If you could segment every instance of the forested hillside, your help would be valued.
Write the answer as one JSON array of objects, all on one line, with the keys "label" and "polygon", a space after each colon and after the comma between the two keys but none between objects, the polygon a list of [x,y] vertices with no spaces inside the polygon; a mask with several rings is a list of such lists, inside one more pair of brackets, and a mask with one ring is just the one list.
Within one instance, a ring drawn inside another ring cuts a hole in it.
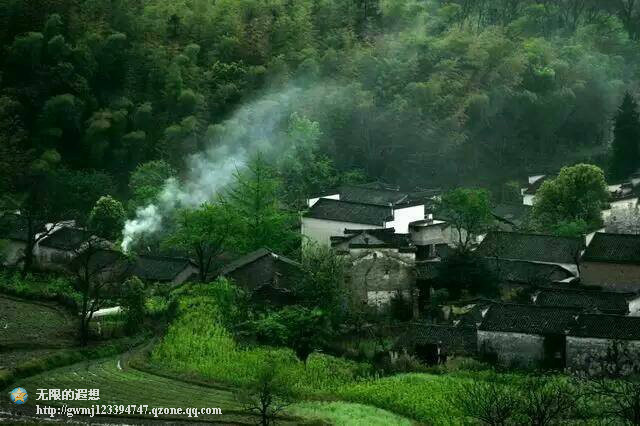
[{"label": "forested hillside", "polygon": [[[0,3],[0,157],[3,193],[21,193],[44,170],[56,172],[50,191],[62,193],[76,209],[88,211],[99,195],[113,194],[124,200],[140,196],[144,205],[144,189],[130,186],[130,175],[138,165],[164,159],[156,178],[185,173],[187,157],[216,145],[231,130],[221,124],[239,109],[267,96],[276,97],[278,114],[266,108],[273,129],[263,135],[236,133],[234,141],[262,137],[282,151],[301,138],[313,141],[312,156],[299,155],[295,162],[321,178],[356,170],[367,176],[407,186],[427,187],[496,182],[586,159],[604,165],[612,133],[612,119],[625,91],[637,95],[639,72],[640,4],[632,0],[464,0],[450,1],[404,0],[144,0],[7,0]],[[81,188],[79,196],[65,190]]]}]

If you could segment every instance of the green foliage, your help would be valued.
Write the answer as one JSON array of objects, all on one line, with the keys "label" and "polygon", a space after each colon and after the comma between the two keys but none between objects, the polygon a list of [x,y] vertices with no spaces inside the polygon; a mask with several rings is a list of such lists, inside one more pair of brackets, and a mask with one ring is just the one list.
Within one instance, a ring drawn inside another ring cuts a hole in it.
[{"label": "green foliage", "polygon": [[286,409],[287,413],[293,415],[301,417],[308,418],[313,421],[346,426],[358,426],[364,424],[371,426],[409,426],[413,423],[407,419],[384,410],[366,405],[341,402],[303,402],[292,405]]},{"label": "green foliage", "polygon": [[618,179],[627,179],[631,174],[637,170],[640,165],[640,114],[638,110],[638,104],[631,94],[627,92],[614,118],[614,137],[612,145],[612,175]]},{"label": "green foliage", "polygon": [[255,381],[257,372],[267,361],[272,360],[280,367],[291,389],[298,395],[307,395],[327,392],[368,373],[369,366],[356,363],[320,354],[311,354],[305,364],[298,360],[294,352],[289,349],[274,349],[266,347],[244,347],[236,342],[228,330],[236,326],[243,320],[236,310],[237,304],[229,302],[236,298],[234,287],[224,281],[207,285],[189,286],[181,288],[175,296],[179,306],[178,315],[161,342],[151,353],[151,362],[170,371],[195,373],[203,377],[220,382],[246,387]]},{"label": "green foliage", "polygon": [[124,225],[125,217],[125,211],[121,202],[109,196],[102,196],[96,203],[89,216],[88,224],[92,231],[98,236],[111,240],[115,240],[119,237]]},{"label": "green foliage", "polygon": [[562,168],[557,178],[545,180],[537,192],[532,213],[532,218],[542,230],[548,230],[558,226],[567,227],[566,223],[573,222],[572,228],[577,229],[583,221],[591,230],[601,225],[601,210],[604,204],[608,199],[608,193],[603,171],[596,166],[585,164],[579,164],[574,166]]},{"label": "green foliage", "polygon": [[169,179],[176,176],[176,171],[167,163],[161,160],[141,164],[132,172],[129,182],[129,190],[131,194],[129,205],[129,209],[133,212],[137,208],[148,204],[154,202],[161,191],[165,182]]},{"label": "green foliage", "polygon": [[205,282],[211,273],[217,270],[219,266],[219,256],[224,252],[233,252],[236,243],[235,223],[238,219],[225,203],[205,203],[199,208],[194,210],[182,209],[177,213],[176,226],[168,238],[166,244],[172,247],[179,248],[189,253],[196,262],[199,270],[199,277],[201,282]]},{"label": "green foliage", "polygon": [[590,231],[589,227],[585,221],[581,219],[574,221],[564,221],[557,224],[552,230],[552,232],[554,235],[566,237],[581,237],[585,235]]},{"label": "green foliage", "polygon": [[458,237],[457,245],[460,250],[465,250],[469,249],[474,237],[485,231],[493,221],[490,205],[490,197],[488,191],[481,189],[473,189],[459,188],[443,194],[439,211],[443,217],[455,227]]},{"label": "green foliage", "polygon": [[264,314],[256,320],[252,321],[249,325],[250,332],[255,335],[260,343],[273,346],[284,346],[292,348],[304,363],[314,350],[322,349],[327,343],[332,334],[328,319],[321,309],[311,309],[299,306],[288,306],[280,310]]},{"label": "green foliage", "polygon": [[345,318],[349,295],[345,285],[344,278],[346,265],[344,257],[339,256],[331,249],[323,246],[305,245],[302,254],[302,276],[295,286],[296,297],[307,307],[318,307],[327,313],[334,326],[340,323]]},{"label": "green foliage", "polygon": [[30,274],[23,275],[9,271],[5,271],[0,274],[0,290],[5,293],[27,299],[57,301],[70,308],[75,309],[81,300],[81,296],[75,289],[72,282],[65,277],[55,276],[52,275]]},{"label": "green foliage", "polygon": [[298,244],[298,234],[292,229],[295,219],[295,215],[281,208],[279,198],[281,183],[270,166],[262,155],[258,154],[251,159],[245,169],[236,172],[234,182],[225,197],[230,214],[235,217],[234,232],[237,243],[237,247],[240,252],[248,252],[264,247],[268,247],[278,252],[288,252]]},{"label": "green foliage", "polygon": [[140,330],[144,323],[146,307],[145,304],[145,290],[144,285],[140,279],[134,276],[134,277],[128,279],[122,284],[123,296],[121,306],[123,308],[125,321],[125,329],[128,334],[134,334]]}]

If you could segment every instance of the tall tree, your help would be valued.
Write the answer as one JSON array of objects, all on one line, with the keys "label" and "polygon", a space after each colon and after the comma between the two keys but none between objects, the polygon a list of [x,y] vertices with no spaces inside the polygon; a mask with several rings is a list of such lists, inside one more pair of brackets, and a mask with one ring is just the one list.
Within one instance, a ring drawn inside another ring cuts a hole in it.
[{"label": "tall tree", "polygon": [[488,191],[481,189],[459,188],[446,193],[442,197],[440,208],[440,213],[456,229],[458,238],[457,247],[462,251],[467,251],[476,236],[487,230],[493,221],[490,205],[490,197]]},{"label": "tall tree", "polygon": [[608,193],[603,171],[597,166],[586,164],[579,164],[571,167],[563,167],[556,178],[545,181],[537,191],[532,213],[533,223],[542,231],[554,232],[560,224],[569,222],[578,223],[582,220],[590,229],[600,226],[602,222],[601,211],[608,198]]},{"label": "tall tree", "polygon": [[638,111],[638,105],[634,98],[627,92],[615,116],[614,123],[614,138],[612,146],[612,173],[616,178],[621,179],[626,178],[640,166],[640,115]]},{"label": "tall tree", "polygon": [[283,208],[279,199],[281,183],[263,156],[259,154],[251,159],[245,168],[236,172],[234,181],[226,196],[227,203],[233,213],[238,219],[236,234],[238,241],[238,248],[245,253],[265,246],[277,251],[287,252],[297,246],[296,242],[298,237],[294,230],[295,216]]},{"label": "tall tree", "polygon": [[236,219],[232,215],[227,206],[222,203],[205,203],[199,208],[194,210],[190,209],[184,209],[178,212],[175,230],[166,241],[168,245],[185,250],[194,258],[199,269],[199,278],[201,282],[206,282],[214,268],[218,266],[216,263],[223,252],[232,250],[234,243],[234,223]]}]

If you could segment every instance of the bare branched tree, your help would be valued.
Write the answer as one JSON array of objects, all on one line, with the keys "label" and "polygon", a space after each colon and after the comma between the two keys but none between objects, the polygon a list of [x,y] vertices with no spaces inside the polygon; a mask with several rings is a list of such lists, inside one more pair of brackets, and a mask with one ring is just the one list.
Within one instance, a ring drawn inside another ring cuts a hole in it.
[{"label": "bare branched tree", "polygon": [[475,419],[492,426],[504,426],[516,413],[520,399],[517,390],[507,385],[500,383],[495,380],[490,379],[486,381],[477,381],[460,387],[454,395],[453,402],[466,416]]},{"label": "bare branched tree", "polygon": [[528,424],[535,426],[545,426],[553,424],[563,419],[570,418],[576,407],[576,396],[572,388],[568,383],[544,377],[528,377],[521,385],[521,393],[522,397],[521,406],[522,413],[528,418]]},{"label": "bare branched tree", "polygon": [[636,353],[630,349],[628,342],[620,341],[612,341],[605,353],[586,357],[586,369],[579,374],[585,385],[582,396],[588,400],[597,399],[601,401],[602,412],[603,416],[617,418],[625,424],[640,425],[640,362]]},{"label": "bare branched tree", "polygon": [[244,407],[246,411],[258,415],[259,419],[258,425],[265,426],[273,425],[282,411],[292,403],[291,393],[280,371],[274,362],[265,362],[258,372],[255,378],[238,396],[241,403]]}]

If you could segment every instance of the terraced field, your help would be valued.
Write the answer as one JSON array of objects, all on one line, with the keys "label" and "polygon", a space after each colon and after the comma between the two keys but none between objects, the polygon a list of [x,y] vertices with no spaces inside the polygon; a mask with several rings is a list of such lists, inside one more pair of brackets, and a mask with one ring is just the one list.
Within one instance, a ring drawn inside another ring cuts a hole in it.
[{"label": "terraced field", "polygon": [[73,344],[75,328],[73,320],[61,309],[49,304],[29,302],[3,296],[0,296],[0,347],[14,347],[34,349],[39,347],[46,348],[64,347]]}]

